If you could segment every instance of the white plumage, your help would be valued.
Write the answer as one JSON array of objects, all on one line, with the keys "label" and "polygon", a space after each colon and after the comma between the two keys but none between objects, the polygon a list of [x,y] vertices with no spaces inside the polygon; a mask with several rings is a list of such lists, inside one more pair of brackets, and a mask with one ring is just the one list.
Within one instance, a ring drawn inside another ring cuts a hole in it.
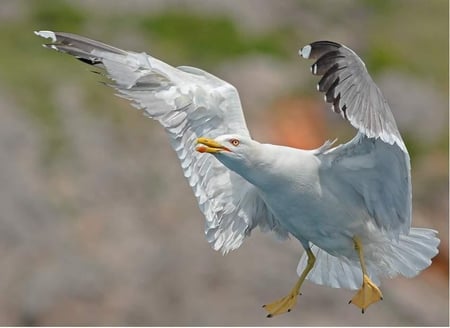
[{"label": "white plumage", "polygon": [[[251,138],[246,125],[237,91],[233,86],[202,70],[186,66],[175,68],[146,54],[126,51],[73,34],[39,31],[37,35],[51,39],[50,48],[70,54],[87,63],[103,67],[119,95],[128,99],[148,116],[160,122],[167,132],[172,146],[179,157],[184,174],[193,190],[205,219],[205,234],[214,249],[225,253],[238,247],[257,225],[264,231],[273,230],[279,238],[286,238],[290,234],[299,240],[305,249],[312,252],[317,262],[306,277],[315,283],[333,287],[356,289],[364,283],[359,254],[355,249],[355,236],[361,241],[368,276],[378,285],[382,277],[406,276],[413,277],[431,264],[431,258],[437,254],[438,239],[434,230],[411,228],[411,189],[409,156],[387,103],[370,77],[361,59],[350,49],[334,42],[322,41],[313,43],[300,50],[301,57],[317,59],[310,69],[313,74],[323,76],[318,84],[318,90],[325,93],[325,100],[359,131],[350,142],[333,148],[330,142],[315,150],[305,150],[259,143]],[[299,274],[303,273],[307,265],[307,256],[303,254],[298,267]],[[279,312],[268,310],[271,315]]]}]

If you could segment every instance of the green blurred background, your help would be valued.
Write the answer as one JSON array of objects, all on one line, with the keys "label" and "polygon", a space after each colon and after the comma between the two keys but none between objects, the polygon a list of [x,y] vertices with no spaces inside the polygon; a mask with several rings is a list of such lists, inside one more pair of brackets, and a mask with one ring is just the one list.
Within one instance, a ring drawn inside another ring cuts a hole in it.
[{"label": "green blurred background", "polygon": [[[0,216],[0,325],[397,325],[448,325],[448,181],[449,3],[443,0],[356,1],[190,0],[109,1],[105,0],[51,1],[4,0],[0,4]],[[326,39],[341,42],[355,50],[362,58],[390,104],[411,155],[412,163],[414,225],[439,229],[442,242],[439,255],[429,269],[414,279],[399,278],[382,282],[385,299],[362,314],[347,303],[353,292],[306,284],[294,312],[268,320],[259,305],[285,294],[296,279],[295,269],[302,250],[294,240],[280,243],[256,230],[240,249],[224,257],[210,249],[203,235],[203,219],[162,128],[131,107],[127,101],[113,96],[113,91],[98,83],[100,76],[89,73],[91,67],[41,47],[42,40],[31,32],[46,29],[81,34],[126,49],[146,52],[173,65],[187,65],[203,68],[237,86],[252,135],[258,140],[309,148],[319,146],[325,139],[338,137],[342,143],[355,132],[326,106],[315,89],[316,79],[309,74],[310,62],[298,58],[298,49],[313,40]]]}]

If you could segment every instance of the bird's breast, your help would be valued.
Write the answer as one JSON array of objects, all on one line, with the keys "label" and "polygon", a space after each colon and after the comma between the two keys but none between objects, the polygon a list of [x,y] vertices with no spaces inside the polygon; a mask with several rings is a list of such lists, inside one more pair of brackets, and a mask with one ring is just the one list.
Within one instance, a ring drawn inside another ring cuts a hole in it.
[{"label": "bird's breast", "polygon": [[358,231],[364,228],[362,218],[365,213],[360,213],[360,209],[355,208],[346,203],[344,198],[334,194],[321,184],[319,176],[311,172],[305,175],[297,174],[292,175],[292,179],[278,180],[278,183],[273,183],[270,188],[260,190],[261,195],[268,207],[279,221],[282,226],[303,243],[309,241],[331,253],[335,252],[344,253],[352,249],[351,237]]}]

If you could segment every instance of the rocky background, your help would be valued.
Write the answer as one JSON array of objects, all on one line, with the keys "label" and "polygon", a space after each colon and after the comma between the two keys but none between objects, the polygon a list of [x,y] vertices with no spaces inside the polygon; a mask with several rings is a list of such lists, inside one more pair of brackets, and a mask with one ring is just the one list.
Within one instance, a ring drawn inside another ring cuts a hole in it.
[{"label": "rocky background", "polygon": [[[191,0],[108,1],[104,0],[50,1],[3,0],[0,5],[0,325],[12,325],[320,325],[449,326],[448,263],[448,2],[443,0],[361,1]],[[68,57],[43,49],[33,30],[58,30],[82,34],[126,49],[144,51],[173,65],[189,65],[206,69],[238,87],[251,133],[258,140],[308,148],[320,146],[325,139],[338,137],[341,143],[351,138],[355,131],[330,111],[314,88],[317,80],[308,73],[311,62],[299,59],[296,51],[305,44],[318,39],[330,39],[347,44],[360,54],[391,106],[412,158],[414,225],[439,229],[441,238],[440,253],[429,269],[414,279],[399,278],[383,281],[384,300],[371,307],[364,315],[347,303],[354,293],[306,283],[294,312],[267,320],[261,305],[285,294],[297,278],[295,268],[302,251],[296,240],[280,243],[256,230],[238,251],[225,256],[211,250],[203,235],[203,219],[162,128],[131,107],[126,101],[113,96],[113,91],[98,83],[100,77],[89,72],[91,68]]]}]

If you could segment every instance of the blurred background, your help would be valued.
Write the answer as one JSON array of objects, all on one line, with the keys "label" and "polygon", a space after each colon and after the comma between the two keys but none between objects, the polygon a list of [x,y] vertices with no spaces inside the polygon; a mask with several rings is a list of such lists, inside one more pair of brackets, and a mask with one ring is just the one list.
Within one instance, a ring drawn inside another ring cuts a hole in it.
[{"label": "blurred background", "polygon": [[[356,1],[191,0],[111,1],[104,0],[50,1],[3,0],[0,4],[0,247],[0,325],[364,325],[449,326],[448,264],[448,125],[449,70],[448,0]],[[257,140],[306,148],[319,147],[326,139],[338,137],[340,143],[349,140],[356,132],[329,109],[315,89],[316,79],[308,72],[312,62],[298,58],[298,49],[313,40],[326,39],[342,42],[358,52],[390,104],[411,155],[413,188],[413,225],[440,230],[441,248],[431,267],[414,279],[399,278],[382,282],[383,299],[364,314],[348,303],[354,292],[306,284],[294,312],[267,320],[261,305],[284,295],[297,279],[295,270],[302,251],[296,240],[280,243],[256,230],[240,249],[225,256],[211,250],[203,235],[203,219],[162,128],[129,105],[127,101],[113,96],[113,91],[97,82],[102,78],[89,72],[91,68],[64,55],[41,48],[43,41],[31,32],[44,29],[77,33],[126,49],[146,52],[173,65],[188,65],[202,68],[232,83],[239,91],[250,130]]]}]

